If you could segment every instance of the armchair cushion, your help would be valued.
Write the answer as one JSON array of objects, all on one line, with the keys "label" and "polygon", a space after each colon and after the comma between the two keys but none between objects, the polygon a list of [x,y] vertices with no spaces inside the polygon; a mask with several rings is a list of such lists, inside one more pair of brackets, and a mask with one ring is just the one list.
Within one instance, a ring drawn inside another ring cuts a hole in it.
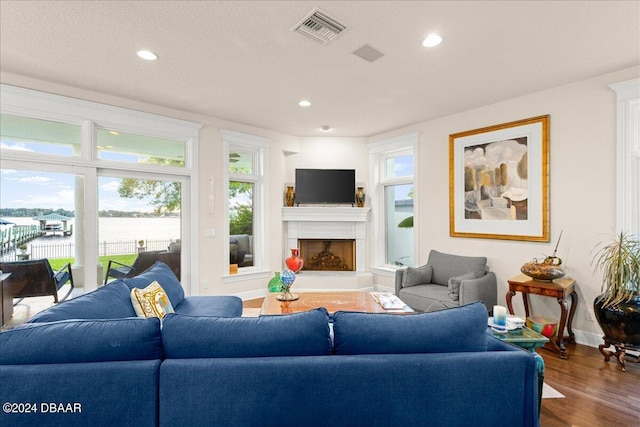
[{"label": "armchair cushion", "polygon": [[459,301],[459,294],[460,286],[462,281],[468,279],[475,279],[476,277],[475,272],[471,272],[466,274],[458,276],[451,277],[448,281],[449,297],[454,301]]},{"label": "armchair cushion", "polygon": [[486,265],[487,261],[487,257],[478,257],[462,256],[442,253],[431,249],[427,264],[433,267],[432,283],[448,286],[448,282],[449,278],[472,272],[478,277],[482,276],[485,272]]},{"label": "armchair cushion", "polygon": [[425,265],[417,268],[409,267],[405,270],[403,277],[402,287],[408,287],[418,285],[431,283],[433,267],[429,265]]}]

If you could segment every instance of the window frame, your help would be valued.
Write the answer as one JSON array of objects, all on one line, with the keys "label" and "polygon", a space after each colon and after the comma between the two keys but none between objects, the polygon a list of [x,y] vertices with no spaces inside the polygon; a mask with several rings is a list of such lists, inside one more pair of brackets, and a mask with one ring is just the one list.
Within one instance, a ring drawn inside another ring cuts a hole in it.
[{"label": "window frame", "polygon": [[[253,210],[253,256],[254,262],[253,266],[243,267],[235,274],[230,274],[229,269],[225,270],[222,277],[224,283],[233,283],[249,279],[266,278],[270,276],[267,253],[267,243],[269,239],[268,220],[269,214],[267,191],[268,185],[268,140],[261,137],[230,130],[222,129],[223,147],[223,209],[224,238],[223,243],[223,259],[229,260],[229,243],[230,238],[229,221],[229,185],[231,181],[251,182],[254,186],[252,198]],[[239,151],[245,153],[251,153],[253,157],[253,169],[251,174],[239,174],[229,172],[229,154],[234,151]]]},{"label": "window frame", "polygon": [[[0,84],[0,112],[17,116],[81,125],[80,156],[63,156],[41,153],[26,153],[14,150],[0,150],[4,166],[10,165],[27,170],[43,170],[54,169],[59,172],[77,174],[81,170],[85,180],[83,188],[84,194],[82,207],[84,212],[85,265],[97,264],[98,222],[97,177],[101,174],[138,174],[149,176],[155,179],[178,180],[183,183],[181,214],[181,237],[183,241],[181,256],[181,266],[182,282],[188,295],[198,295],[198,281],[197,257],[192,256],[190,248],[197,242],[198,232],[197,208],[198,204],[197,166],[196,157],[200,124],[119,107],[4,84]],[[185,143],[185,168],[160,165],[127,163],[98,159],[96,133],[97,128],[113,130],[179,141]],[[93,268],[85,268],[85,292],[95,290],[98,286],[97,271]]]},{"label": "window frame", "polygon": [[616,193],[616,232],[628,232],[633,235],[640,237],[640,79],[632,80],[613,84],[609,86],[617,94],[617,124]]},{"label": "window frame", "polygon": [[[408,184],[413,185],[414,218],[418,218],[419,204],[418,175],[417,159],[418,155],[418,133],[413,133],[369,144],[369,150],[371,170],[370,182],[372,183],[371,199],[372,217],[370,233],[372,237],[371,269],[374,273],[389,276],[394,275],[396,270],[403,267],[387,263],[387,249],[385,199],[385,187],[393,185],[403,185]],[[386,178],[386,163],[389,158],[398,157],[403,155],[413,155],[413,175]],[[414,221],[413,233],[414,243],[413,251],[414,265],[417,261],[418,247],[418,231],[419,221]]]}]

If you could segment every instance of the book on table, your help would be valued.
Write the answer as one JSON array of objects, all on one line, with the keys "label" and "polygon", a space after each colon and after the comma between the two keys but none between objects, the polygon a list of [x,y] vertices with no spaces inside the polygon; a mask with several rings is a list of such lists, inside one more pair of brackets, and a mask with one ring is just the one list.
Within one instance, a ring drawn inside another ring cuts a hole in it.
[{"label": "book on table", "polygon": [[371,291],[370,294],[378,304],[380,304],[383,309],[387,310],[391,310],[404,309],[407,305],[395,295],[389,292],[379,292]]}]

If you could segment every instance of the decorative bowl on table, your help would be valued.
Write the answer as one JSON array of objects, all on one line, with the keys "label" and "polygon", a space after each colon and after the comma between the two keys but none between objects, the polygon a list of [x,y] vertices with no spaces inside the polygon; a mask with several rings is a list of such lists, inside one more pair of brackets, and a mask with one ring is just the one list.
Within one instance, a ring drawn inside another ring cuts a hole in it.
[{"label": "decorative bowl on table", "polygon": [[536,259],[524,264],[521,268],[522,273],[536,280],[549,281],[563,277],[565,273],[562,267],[560,258],[554,257],[548,257],[541,261]]}]

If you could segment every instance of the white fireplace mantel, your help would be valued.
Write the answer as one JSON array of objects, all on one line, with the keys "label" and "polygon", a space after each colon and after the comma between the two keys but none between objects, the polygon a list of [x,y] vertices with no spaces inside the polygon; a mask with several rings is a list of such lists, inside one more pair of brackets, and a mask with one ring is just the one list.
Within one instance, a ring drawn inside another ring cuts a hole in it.
[{"label": "white fireplace mantel", "polygon": [[320,206],[322,207],[282,207],[282,218],[286,224],[288,249],[298,247],[298,239],[354,239],[356,248],[356,272],[366,272],[366,236],[368,215],[370,208],[366,207],[360,208],[339,206],[341,207]]}]

